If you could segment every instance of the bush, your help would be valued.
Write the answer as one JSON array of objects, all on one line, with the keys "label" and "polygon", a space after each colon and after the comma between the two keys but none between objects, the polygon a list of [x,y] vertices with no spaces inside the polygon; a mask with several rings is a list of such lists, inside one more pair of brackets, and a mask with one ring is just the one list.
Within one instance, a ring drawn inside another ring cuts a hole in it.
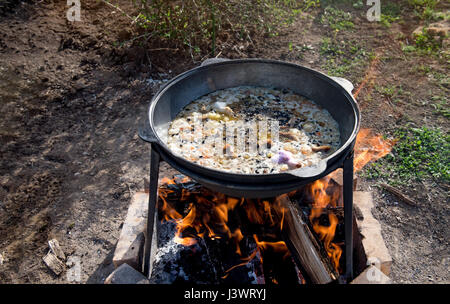
[{"label": "bush", "polygon": [[412,7],[413,7],[416,14],[418,16],[422,19],[428,20],[433,19],[434,15],[434,10],[437,4],[439,4],[440,0],[408,0],[408,4]]},{"label": "bush", "polygon": [[217,41],[219,36],[225,41],[227,36],[240,40],[251,40],[251,36],[257,33],[268,35],[277,35],[278,27],[290,24],[298,13],[308,8],[319,4],[319,0],[248,0],[244,1],[234,0],[186,0],[182,1],[166,0],[133,0],[139,10],[138,24],[154,35],[171,41],[180,45],[187,46],[198,53],[205,52],[213,55],[217,53]]}]

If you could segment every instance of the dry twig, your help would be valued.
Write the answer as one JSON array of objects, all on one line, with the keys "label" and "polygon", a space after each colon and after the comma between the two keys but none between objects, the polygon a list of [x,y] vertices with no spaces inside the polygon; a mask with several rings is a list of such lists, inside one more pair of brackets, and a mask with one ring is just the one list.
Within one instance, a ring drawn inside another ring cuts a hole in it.
[{"label": "dry twig", "polygon": [[390,193],[394,195],[402,201],[407,204],[411,206],[417,207],[418,205],[415,201],[404,194],[398,189],[392,186],[382,183],[378,185],[382,186],[381,187]]}]

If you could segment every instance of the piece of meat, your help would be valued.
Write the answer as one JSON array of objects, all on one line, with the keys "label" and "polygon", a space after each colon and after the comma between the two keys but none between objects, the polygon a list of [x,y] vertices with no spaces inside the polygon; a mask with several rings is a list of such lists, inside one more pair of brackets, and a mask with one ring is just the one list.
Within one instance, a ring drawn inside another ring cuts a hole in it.
[{"label": "piece of meat", "polygon": [[326,152],[330,150],[331,148],[332,147],[328,145],[325,145],[321,146],[313,146],[312,149],[313,152],[325,151]]},{"label": "piece of meat", "polygon": [[300,141],[299,137],[297,135],[290,133],[292,132],[286,132],[283,131],[279,132],[279,135],[289,140],[296,141],[296,142]]}]

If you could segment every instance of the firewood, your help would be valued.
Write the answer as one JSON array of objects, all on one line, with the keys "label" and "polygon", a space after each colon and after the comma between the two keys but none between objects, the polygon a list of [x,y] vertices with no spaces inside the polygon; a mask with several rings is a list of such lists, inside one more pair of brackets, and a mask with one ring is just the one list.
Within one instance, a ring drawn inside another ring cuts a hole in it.
[{"label": "firewood", "polygon": [[54,274],[58,276],[65,270],[65,266],[63,262],[59,260],[57,256],[50,250],[47,254],[43,259],[44,263],[51,269]]},{"label": "firewood", "polygon": [[[331,180],[338,184],[339,186],[343,187],[343,170],[344,169],[340,168],[334,171],[329,174],[329,177],[331,177]],[[355,191],[357,186],[357,182],[358,178],[356,174],[354,172],[353,181],[353,190]]]},{"label": "firewood", "polygon": [[67,260],[63,250],[61,248],[58,241],[55,239],[51,239],[53,240],[49,240],[48,243],[50,249],[57,257],[59,259],[63,261]]},{"label": "firewood", "polygon": [[415,207],[419,206],[418,205],[415,201],[404,194],[398,189],[386,184],[382,183],[379,185],[384,189],[398,198],[405,203],[411,206]]},{"label": "firewood", "polygon": [[284,224],[282,232],[283,238],[288,246],[299,268],[305,271],[312,283],[319,284],[326,284],[334,281],[338,279],[338,275],[333,267],[327,257],[323,255],[324,250],[315,238],[302,215],[301,211],[296,204],[291,202],[287,196],[283,196],[281,200],[283,205],[285,208]]}]

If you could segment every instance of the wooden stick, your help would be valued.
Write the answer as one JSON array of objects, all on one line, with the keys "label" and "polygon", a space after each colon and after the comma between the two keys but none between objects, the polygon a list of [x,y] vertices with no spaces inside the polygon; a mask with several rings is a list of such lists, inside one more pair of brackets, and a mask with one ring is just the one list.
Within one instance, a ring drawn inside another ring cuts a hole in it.
[{"label": "wooden stick", "polygon": [[399,190],[398,189],[386,184],[382,183],[381,182],[380,186],[390,193],[394,195],[405,203],[411,206],[417,207],[418,205],[414,200],[405,195]]},{"label": "wooden stick", "polygon": [[61,261],[58,258],[51,250],[47,253],[47,255],[43,257],[43,260],[46,265],[52,270],[55,275],[59,276],[65,269],[65,264]]},{"label": "wooden stick", "polygon": [[326,284],[336,280],[338,276],[327,257],[324,257],[321,253],[320,246],[308,226],[301,213],[301,210],[286,196],[282,196],[281,202],[285,208],[285,213],[284,226],[282,231],[283,237],[294,258],[299,267],[305,271],[312,283],[319,284]]}]

